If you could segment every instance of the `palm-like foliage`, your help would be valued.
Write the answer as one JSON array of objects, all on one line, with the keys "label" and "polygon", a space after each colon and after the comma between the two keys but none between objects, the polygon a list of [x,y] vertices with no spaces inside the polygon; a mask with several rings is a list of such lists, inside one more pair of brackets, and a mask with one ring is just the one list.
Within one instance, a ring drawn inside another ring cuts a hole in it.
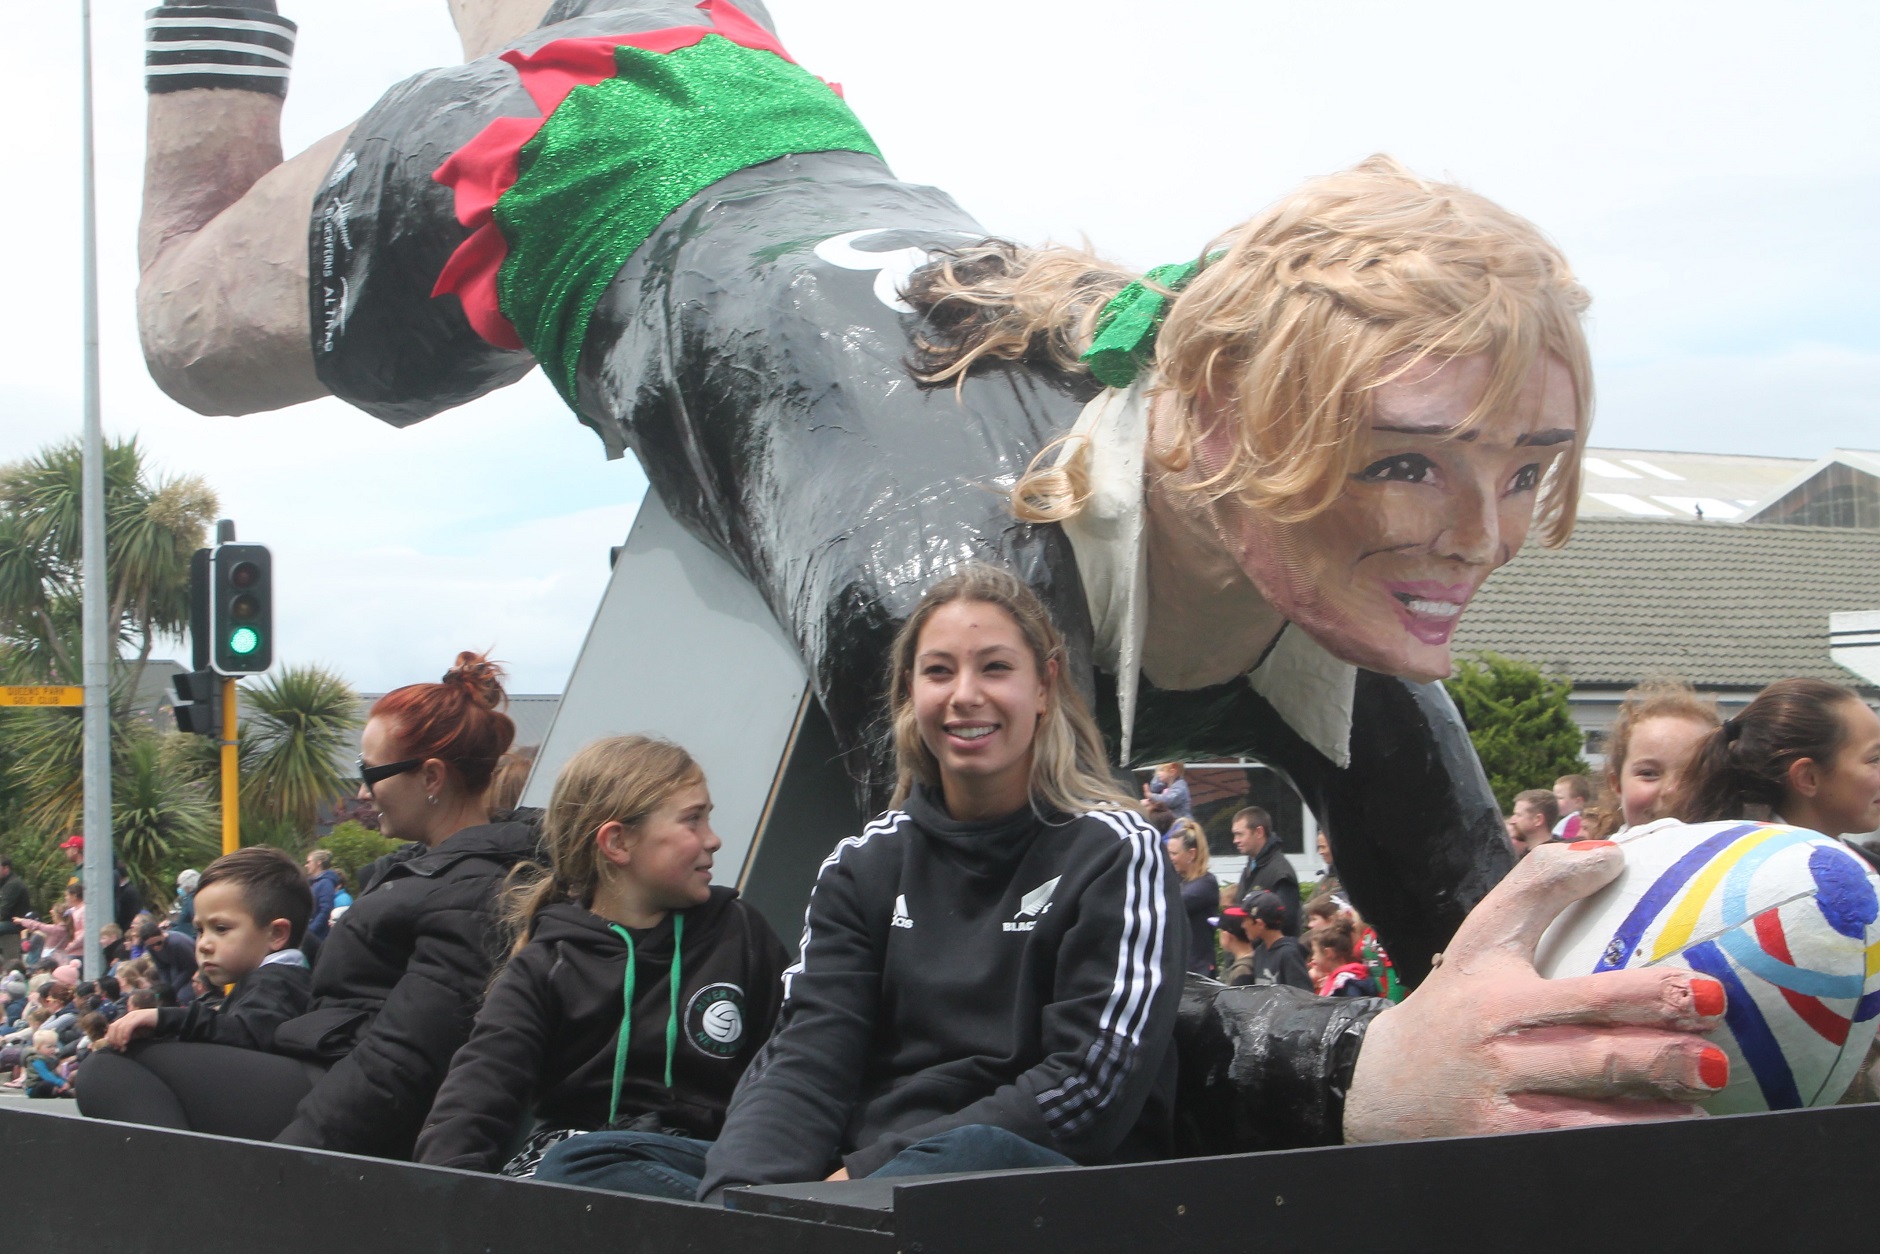
[{"label": "palm-like foliage", "polygon": [[[77,440],[50,447],[34,457],[0,469],[0,635],[15,644],[15,663],[39,670],[38,679],[79,679],[76,630],[82,571],[82,450]],[[107,444],[104,455],[109,619],[120,644],[134,647],[139,669],[159,633],[179,634],[188,622],[188,570],[191,551],[200,546],[217,507],[215,495],[199,477],[187,476],[153,480],[146,475],[141,450],[134,439]]]},{"label": "palm-like foliage", "polygon": [[157,733],[135,736],[125,748],[113,777],[113,850],[147,900],[165,902],[176,871],[185,866],[200,866],[220,853],[216,807],[200,786],[169,769]]},{"label": "palm-like foliage", "polygon": [[242,692],[243,811],[261,821],[285,821],[304,837],[310,837],[320,808],[350,791],[350,772],[343,763],[360,723],[358,695],[342,678],[318,666],[282,667]]}]

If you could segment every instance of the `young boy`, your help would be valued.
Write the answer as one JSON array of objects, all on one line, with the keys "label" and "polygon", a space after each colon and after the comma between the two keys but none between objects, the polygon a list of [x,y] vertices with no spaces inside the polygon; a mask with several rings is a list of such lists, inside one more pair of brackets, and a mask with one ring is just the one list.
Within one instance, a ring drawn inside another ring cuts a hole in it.
[{"label": "young boy", "polygon": [[311,974],[299,947],[312,906],[312,896],[299,864],[280,850],[258,845],[223,856],[202,872],[195,899],[196,953],[199,968],[213,985],[235,984],[234,992],[214,1006],[198,1001],[184,1008],[131,1009],[110,1026],[106,1039],[112,1048],[122,1051],[137,1037],[217,1043],[256,1050],[269,1050],[278,1025],[305,1012],[310,1001]]}]

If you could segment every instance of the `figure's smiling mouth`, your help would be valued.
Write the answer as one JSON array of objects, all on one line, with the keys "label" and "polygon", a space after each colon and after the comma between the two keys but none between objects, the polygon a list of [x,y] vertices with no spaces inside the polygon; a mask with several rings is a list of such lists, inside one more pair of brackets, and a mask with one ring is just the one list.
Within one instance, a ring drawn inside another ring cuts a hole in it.
[{"label": "figure's smiling mouth", "polygon": [[1426,645],[1446,645],[1473,593],[1470,584],[1448,584],[1426,580],[1387,583],[1385,589],[1398,605],[1399,615],[1408,632]]},{"label": "figure's smiling mouth", "polygon": [[1413,613],[1424,616],[1440,618],[1454,618],[1460,615],[1464,607],[1462,603],[1449,601],[1415,598],[1399,593],[1396,598]]}]

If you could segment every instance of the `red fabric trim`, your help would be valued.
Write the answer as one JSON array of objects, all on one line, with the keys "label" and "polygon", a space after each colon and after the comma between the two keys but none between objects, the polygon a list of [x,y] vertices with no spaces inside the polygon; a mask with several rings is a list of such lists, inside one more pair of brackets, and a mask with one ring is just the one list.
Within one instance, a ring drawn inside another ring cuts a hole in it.
[{"label": "red fabric trim", "polygon": [[473,329],[489,343],[512,350],[525,347],[500,308],[498,278],[509,247],[493,219],[493,207],[518,179],[520,151],[576,86],[596,84],[617,76],[616,48],[626,46],[663,54],[694,45],[713,33],[747,48],[768,51],[795,64],[778,40],[727,0],[705,0],[697,6],[713,25],[682,26],[630,35],[556,40],[529,54],[509,50],[500,58],[515,67],[524,88],[542,113],[534,118],[504,117],[493,121],[436,169],[433,180],[452,189],[456,219],[473,233],[448,257],[431,295],[456,294]]},{"label": "red fabric trim", "polygon": [[[1817,998],[1805,996],[1785,988],[1779,988],[1780,993],[1798,1016],[1827,1041],[1838,1047],[1845,1044],[1850,1028],[1850,1021],[1836,1014]],[[1771,909],[1756,917],[1754,923],[1758,941],[1765,951],[1787,966],[1795,966],[1777,910]]]}]

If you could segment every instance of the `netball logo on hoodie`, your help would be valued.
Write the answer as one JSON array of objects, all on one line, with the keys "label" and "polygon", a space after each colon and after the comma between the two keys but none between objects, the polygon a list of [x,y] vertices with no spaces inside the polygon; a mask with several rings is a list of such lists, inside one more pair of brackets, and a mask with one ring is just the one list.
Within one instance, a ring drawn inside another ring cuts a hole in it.
[{"label": "netball logo on hoodie", "polygon": [[714,983],[698,990],[689,1001],[685,1015],[686,1035],[695,1047],[710,1057],[730,1058],[738,1053],[744,1039],[744,992],[739,986],[728,983]]}]

